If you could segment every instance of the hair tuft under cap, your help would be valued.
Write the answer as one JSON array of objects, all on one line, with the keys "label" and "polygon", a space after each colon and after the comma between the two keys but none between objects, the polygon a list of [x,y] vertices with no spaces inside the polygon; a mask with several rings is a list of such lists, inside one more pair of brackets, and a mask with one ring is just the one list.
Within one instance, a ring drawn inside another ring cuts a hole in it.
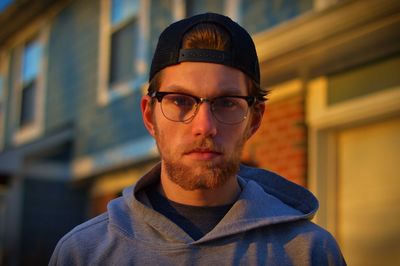
[{"label": "hair tuft under cap", "polygon": [[[258,59],[254,43],[248,32],[242,27],[228,17],[219,14],[211,13],[206,13],[184,19],[174,23],[169,26],[161,33],[153,58],[150,71],[149,80],[153,78],[156,73],[166,67],[187,61],[194,62],[208,62],[221,64],[236,68],[244,72],[258,84],[260,84],[260,72]],[[224,28],[229,33],[231,45],[229,51],[221,51],[205,49],[181,49],[182,39],[186,32],[199,23],[214,23]]]}]

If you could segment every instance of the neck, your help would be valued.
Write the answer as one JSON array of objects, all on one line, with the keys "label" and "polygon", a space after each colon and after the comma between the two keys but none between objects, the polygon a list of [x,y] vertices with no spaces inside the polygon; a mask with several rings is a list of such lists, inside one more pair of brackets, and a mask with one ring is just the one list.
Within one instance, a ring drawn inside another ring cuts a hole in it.
[{"label": "neck", "polygon": [[158,188],[159,192],[170,200],[178,203],[187,205],[196,206],[205,206],[209,207],[214,206],[219,206],[231,204],[236,201],[239,195],[241,190],[238,182],[236,176],[232,176],[225,184],[219,187],[210,189],[206,189],[186,190],[181,187],[177,184],[172,181],[162,169],[161,174],[161,180],[160,184]]}]

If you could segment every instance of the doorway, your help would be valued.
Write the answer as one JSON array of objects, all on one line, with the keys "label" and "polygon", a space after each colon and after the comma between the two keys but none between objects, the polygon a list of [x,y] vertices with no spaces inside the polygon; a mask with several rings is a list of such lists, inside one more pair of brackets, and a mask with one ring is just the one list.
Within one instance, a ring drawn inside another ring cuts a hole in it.
[{"label": "doorway", "polygon": [[400,173],[397,167],[400,162],[400,118],[396,118],[342,130],[337,135],[337,176],[338,180],[337,191],[337,237],[347,261],[348,265],[390,265],[395,262],[400,262]]}]

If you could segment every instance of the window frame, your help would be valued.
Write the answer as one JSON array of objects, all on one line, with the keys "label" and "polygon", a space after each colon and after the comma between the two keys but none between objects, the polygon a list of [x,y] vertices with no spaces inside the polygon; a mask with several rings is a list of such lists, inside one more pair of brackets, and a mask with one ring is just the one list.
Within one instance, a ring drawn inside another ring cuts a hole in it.
[{"label": "window frame", "polygon": [[[12,101],[14,106],[13,111],[14,134],[13,139],[14,144],[19,145],[23,144],[37,138],[42,135],[44,128],[45,102],[45,97],[47,84],[47,69],[48,57],[47,52],[50,27],[46,25],[39,30],[25,38],[16,46],[14,51],[16,63],[15,63],[13,71],[16,77],[13,86],[14,96]],[[32,123],[31,123],[20,128],[20,117],[22,109],[22,93],[24,88],[23,71],[23,62],[25,47],[25,45],[31,41],[38,42],[41,46],[42,51],[40,61],[38,73],[35,82],[36,82],[34,100],[34,105],[35,111]]]},{"label": "window frame", "polygon": [[127,81],[114,84],[109,84],[111,56],[111,41],[112,35],[115,31],[112,26],[111,17],[111,0],[100,0],[100,27],[99,50],[98,89],[97,103],[101,106],[107,105],[116,100],[131,94],[136,91],[140,91],[147,83],[148,71],[149,66],[147,57],[148,53],[148,43],[150,43],[150,26],[149,22],[150,6],[149,1],[143,0],[139,0],[137,13],[134,18],[130,17],[117,24],[116,27],[120,27],[124,24],[129,23],[132,19],[136,21],[138,29],[137,44],[136,48],[133,52],[134,56],[131,60],[135,60],[134,65],[136,76]]}]

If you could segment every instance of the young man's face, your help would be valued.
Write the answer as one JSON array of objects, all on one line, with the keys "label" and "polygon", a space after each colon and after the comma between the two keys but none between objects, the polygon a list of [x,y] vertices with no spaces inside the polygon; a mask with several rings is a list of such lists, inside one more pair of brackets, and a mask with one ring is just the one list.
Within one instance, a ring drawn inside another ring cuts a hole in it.
[{"label": "young man's face", "polygon": [[[161,156],[162,164],[162,169],[168,178],[186,190],[207,189],[218,187],[222,185],[230,178],[234,178],[239,168],[240,158],[244,143],[258,129],[264,109],[264,104],[260,105],[256,112],[248,111],[251,113],[242,122],[232,125],[222,123],[216,120],[211,111],[209,102],[202,103],[193,119],[188,122],[176,122],[168,120],[162,113],[161,105],[157,100],[153,108],[149,105],[150,98],[146,95],[142,101],[143,118],[146,126],[150,133],[155,139]],[[224,65],[199,62],[185,62],[180,64],[165,68],[162,72],[159,91],[182,93],[210,99],[220,96],[248,96],[248,85],[244,74],[238,70]]]}]

